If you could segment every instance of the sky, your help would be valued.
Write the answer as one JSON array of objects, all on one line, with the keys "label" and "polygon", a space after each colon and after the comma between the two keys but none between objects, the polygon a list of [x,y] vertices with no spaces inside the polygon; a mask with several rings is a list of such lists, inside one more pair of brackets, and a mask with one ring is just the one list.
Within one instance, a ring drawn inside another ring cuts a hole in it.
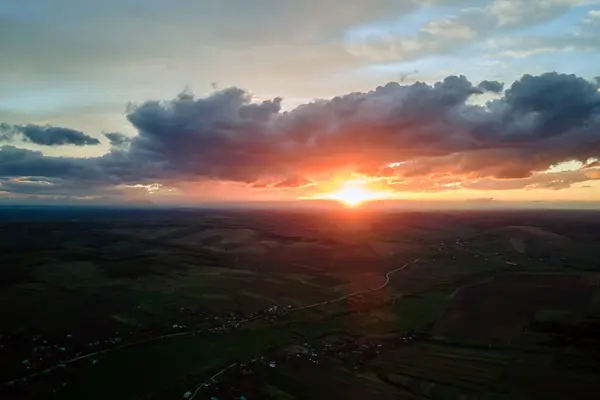
[{"label": "sky", "polygon": [[166,204],[331,198],[336,194],[421,201],[458,201],[484,199],[519,202],[562,201],[600,201],[600,0],[252,0],[0,0],[0,203]]}]

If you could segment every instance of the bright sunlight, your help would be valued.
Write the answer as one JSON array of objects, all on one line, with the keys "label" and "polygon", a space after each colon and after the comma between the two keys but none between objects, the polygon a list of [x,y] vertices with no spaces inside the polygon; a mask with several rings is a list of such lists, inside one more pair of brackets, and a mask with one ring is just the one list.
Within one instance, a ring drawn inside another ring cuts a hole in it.
[{"label": "bright sunlight", "polygon": [[372,200],[378,197],[376,193],[372,192],[365,188],[359,187],[347,187],[339,190],[333,193],[328,196],[330,198],[341,202],[349,206],[353,207],[358,205],[366,201]]},{"label": "bright sunlight", "polygon": [[328,199],[335,200],[350,207],[355,207],[369,201],[386,199],[391,197],[391,193],[383,191],[378,191],[368,187],[367,185],[363,184],[352,183],[346,182],[345,185],[337,190],[330,193],[325,193],[312,198]]},{"label": "bright sunlight", "polygon": [[329,184],[322,188],[324,190],[315,195],[304,197],[300,197],[300,199],[319,199],[334,200],[349,207],[356,207],[366,202],[377,200],[382,200],[386,199],[397,198],[398,194],[390,190],[379,182],[379,180],[371,177],[363,176],[357,176],[347,180],[332,180]]}]

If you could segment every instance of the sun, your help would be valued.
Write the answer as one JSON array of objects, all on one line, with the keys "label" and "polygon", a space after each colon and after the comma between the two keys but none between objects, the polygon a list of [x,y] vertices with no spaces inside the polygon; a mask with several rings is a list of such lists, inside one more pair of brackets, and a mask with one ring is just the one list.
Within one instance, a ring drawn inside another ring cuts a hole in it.
[{"label": "sun", "polygon": [[391,190],[376,178],[365,176],[358,176],[348,180],[341,180],[327,181],[322,183],[322,188],[325,191],[304,197],[299,197],[302,199],[317,199],[334,200],[349,207],[357,207],[366,202],[379,200],[399,198],[397,194]]},{"label": "sun", "polygon": [[351,207],[359,206],[361,203],[379,198],[378,194],[367,189],[362,187],[345,187],[327,196],[331,199],[339,201]]}]

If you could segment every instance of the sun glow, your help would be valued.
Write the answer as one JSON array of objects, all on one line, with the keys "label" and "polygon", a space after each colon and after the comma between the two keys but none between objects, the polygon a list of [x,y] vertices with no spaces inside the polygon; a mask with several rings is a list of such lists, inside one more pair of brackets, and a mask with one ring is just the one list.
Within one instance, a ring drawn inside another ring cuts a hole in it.
[{"label": "sun glow", "polygon": [[375,192],[372,192],[362,187],[345,187],[333,193],[328,196],[330,198],[341,202],[349,206],[353,207],[358,205],[366,201],[377,199],[378,197]]},{"label": "sun glow", "polygon": [[313,197],[313,198],[328,199],[335,200],[350,207],[355,207],[369,201],[388,199],[394,196],[390,191],[380,191],[370,186],[368,181],[360,182],[356,180],[352,180],[346,182],[336,190]]},{"label": "sun glow", "polygon": [[319,182],[315,187],[319,192],[310,195],[298,198],[313,200],[319,199],[328,200],[334,200],[348,207],[357,207],[367,202],[379,200],[399,198],[398,192],[393,190],[388,186],[389,182],[384,178],[358,174],[352,174],[341,177],[331,178],[327,181]]}]

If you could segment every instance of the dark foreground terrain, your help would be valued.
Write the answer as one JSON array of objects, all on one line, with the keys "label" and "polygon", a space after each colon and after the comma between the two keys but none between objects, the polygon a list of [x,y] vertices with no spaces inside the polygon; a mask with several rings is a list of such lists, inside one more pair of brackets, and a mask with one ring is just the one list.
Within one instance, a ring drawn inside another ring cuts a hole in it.
[{"label": "dark foreground terrain", "polygon": [[0,212],[0,399],[332,399],[597,399],[600,385],[600,213],[571,211],[399,212],[376,212],[369,209],[305,211],[128,210],[11,208]]}]

